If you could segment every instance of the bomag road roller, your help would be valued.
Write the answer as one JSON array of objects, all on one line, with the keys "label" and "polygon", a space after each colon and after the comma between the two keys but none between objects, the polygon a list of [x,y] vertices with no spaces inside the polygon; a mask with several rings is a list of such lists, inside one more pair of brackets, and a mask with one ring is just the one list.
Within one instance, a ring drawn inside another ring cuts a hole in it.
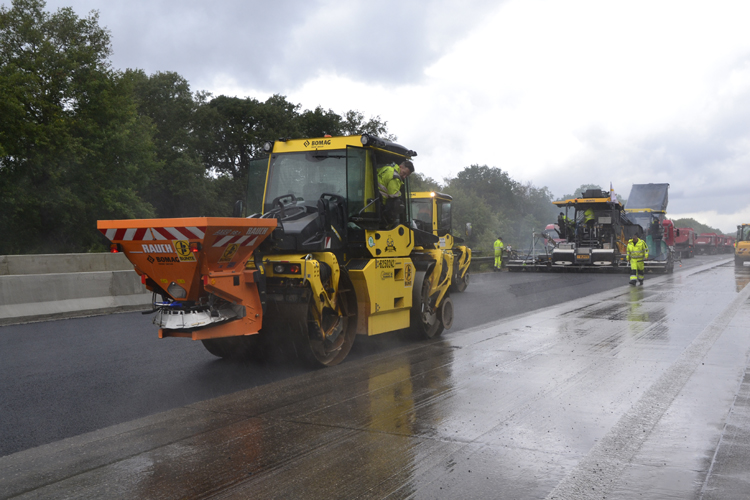
[{"label": "bomag road roller", "polygon": [[[463,239],[452,234],[452,214],[451,209],[452,199],[450,195],[438,192],[412,192],[411,197],[411,211],[414,227],[430,232],[439,239],[435,245],[435,249],[417,249],[422,252],[428,251],[433,253],[433,260],[438,261],[441,253],[447,252],[453,255],[453,272],[451,290],[462,292],[467,288],[470,279],[469,270],[471,262],[471,249],[465,245]],[[466,234],[470,236],[471,224],[467,223]],[[446,280],[444,275],[441,281]],[[432,279],[439,279],[439,276]]]},{"label": "bomag road roller", "polygon": [[313,366],[332,366],[344,360],[358,334],[370,336],[408,328],[430,339],[452,325],[453,307],[449,292],[456,273],[454,266],[457,260],[461,279],[467,279],[469,249],[452,248],[453,240],[439,223],[437,231],[419,227],[412,219],[408,177],[401,189],[401,196],[384,203],[378,188],[378,169],[416,156],[415,152],[393,142],[369,135],[272,141],[262,146],[268,157],[263,163],[266,171],[259,212],[248,217],[202,217],[196,218],[99,221],[98,228],[111,242],[113,250],[125,252],[148,289],[154,292],[153,310],[160,337],[184,337],[202,341],[208,351],[220,357],[237,359],[260,357],[270,347],[282,346]]}]

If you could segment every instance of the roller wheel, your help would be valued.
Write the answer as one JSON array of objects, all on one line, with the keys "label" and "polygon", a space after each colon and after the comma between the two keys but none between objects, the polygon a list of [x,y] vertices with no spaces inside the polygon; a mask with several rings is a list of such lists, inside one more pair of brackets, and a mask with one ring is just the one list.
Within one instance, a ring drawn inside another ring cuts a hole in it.
[{"label": "roller wheel", "polygon": [[464,292],[469,284],[470,279],[470,275],[468,271],[467,271],[462,278],[458,278],[454,284],[453,289],[458,292]]},{"label": "roller wheel", "polygon": [[424,271],[417,271],[413,291],[413,298],[411,314],[411,330],[421,336],[430,339],[437,337],[443,332],[443,326],[438,317],[438,311],[431,307],[429,294],[431,287],[431,282]]},{"label": "roller wheel", "polygon": [[308,307],[307,320],[304,324],[299,321],[298,339],[300,346],[300,352],[304,361],[312,367],[324,367],[337,365],[347,356],[354,342],[355,334],[354,328],[350,328],[349,318],[326,309],[323,314],[322,324],[318,325],[313,312],[315,303],[311,300]]},{"label": "roller wheel", "polygon": [[232,337],[209,339],[205,339],[201,341],[206,350],[215,356],[226,359],[238,361],[259,360],[263,357],[264,352],[260,335],[256,334],[257,335]]},{"label": "roller wheel", "polygon": [[439,309],[439,319],[441,324],[444,329],[450,329],[452,326],[454,312],[452,299],[447,294],[443,300]]}]

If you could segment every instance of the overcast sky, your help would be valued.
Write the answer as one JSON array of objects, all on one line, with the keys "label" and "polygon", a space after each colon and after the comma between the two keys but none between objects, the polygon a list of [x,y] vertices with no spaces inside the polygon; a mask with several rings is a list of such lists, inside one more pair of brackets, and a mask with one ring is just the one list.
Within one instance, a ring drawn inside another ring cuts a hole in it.
[{"label": "overcast sky", "polygon": [[380,116],[401,144],[418,152],[417,170],[439,181],[474,163],[503,169],[518,181],[547,186],[556,197],[571,193],[582,184],[598,184],[627,197],[633,183],[670,183],[670,217],[691,217],[732,234],[736,225],[750,219],[750,1],[633,0],[392,0],[370,1],[294,0],[256,1],[242,0],[49,0],[46,8],[72,7],[80,17],[98,9],[101,25],[112,31],[113,67],[177,72],[189,81],[193,90],[262,100],[279,93],[306,109],[359,110],[367,117]]}]

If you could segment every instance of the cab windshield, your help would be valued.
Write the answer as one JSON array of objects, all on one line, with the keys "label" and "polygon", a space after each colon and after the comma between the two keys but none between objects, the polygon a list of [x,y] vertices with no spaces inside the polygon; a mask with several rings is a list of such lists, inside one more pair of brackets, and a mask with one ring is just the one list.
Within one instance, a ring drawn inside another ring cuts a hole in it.
[{"label": "cab windshield", "polygon": [[430,231],[432,228],[432,199],[425,199],[423,198],[419,199],[411,198],[411,211],[413,219],[421,221],[426,224]]},{"label": "cab windshield", "polygon": [[332,194],[347,197],[347,150],[333,150],[331,151],[316,151],[276,154],[271,156],[268,178],[268,183],[264,203],[264,212],[270,210],[274,199],[282,195],[292,194],[298,199],[302,199],[306,205],[315,205],[322,194]]}]

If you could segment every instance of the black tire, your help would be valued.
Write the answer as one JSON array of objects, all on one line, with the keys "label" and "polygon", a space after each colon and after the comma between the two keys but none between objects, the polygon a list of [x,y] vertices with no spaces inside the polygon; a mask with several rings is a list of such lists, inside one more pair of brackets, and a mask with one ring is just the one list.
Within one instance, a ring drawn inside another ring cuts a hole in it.
[{"label": "black tire", "polygon": [[[342,313],[324,309],[323,325],[319,325],[315,318],[314,309],[314,301],[310,299],[305,312],[296,313],[305,316],[304,322],[301,317],[296,320],[292,317],[290,330],[293,336],[293,344],[299,357],[308,367],[319,368],[334,366],[342,362],[350,351],[356,338],[357,304],[353,285],[347,273],[342,271],[339,283],[339,295],[338,299],[341,303]],[[332,336],[336,338],[331,341]]]},{"label": "black tire", "polygon": [[411,330],[421,337],[431,339],[440,336],[443,330],[443,326],[438,317],[438,312],[431,306],[430,301],[429,292],[431,288],[431,282],[427,276],[425,271],[417,271],[415,278],[413,289],[413,299],[411,313]]},{"label": "black tire", "polygon": [[461,277],[457,278],[455,282],[451,288],[458,292],[464,292],[469,284],[470,278],[470,274],[468,270],[467,271],[461,279]]},{"label": "black tire", "polygon": [[205,339],[201,341],[206,350],[215,356],[225,359],[237,361],[257,361],[263,358],[264,351],[260,334],[254,334],[256,335],[232,337],[209,339]]},{"label": "black tire", "polygon": [[[323,327],[319,326],[314,314],[314,303],[311,298],[307,308],[306,321],[298,321],[294,323],[292,331],[299,356],[306,365],[313,368],[320,368],[334,366],[343,361],[350,351],[355,339],[356,318],[349,318],[331,311],[324,312]],[[332,334],[336,336],[334,341],[328,340]],[[325,336],[321,334],[322,329],[326,332]]]},{"label": "black tire", "polygon": [[441,324],[444,329],[450,329],[452,326],[454,315],[453,303],[450,296],[446,295],[443,300],[439,309],[439,319]]}]

